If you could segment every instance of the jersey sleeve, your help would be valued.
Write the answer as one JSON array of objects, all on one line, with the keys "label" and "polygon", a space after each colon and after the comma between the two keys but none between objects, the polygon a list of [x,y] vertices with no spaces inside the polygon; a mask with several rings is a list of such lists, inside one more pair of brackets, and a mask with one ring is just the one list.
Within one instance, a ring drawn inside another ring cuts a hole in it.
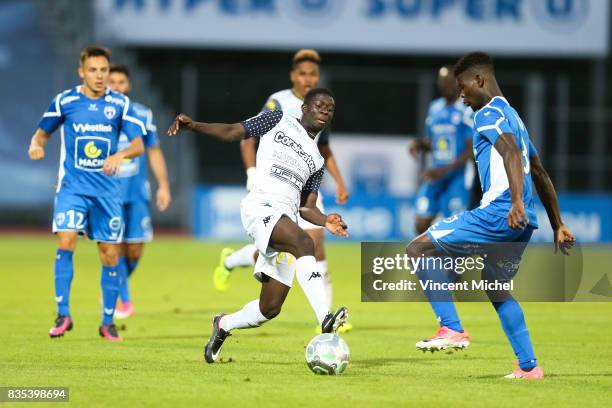
[{"label": "jersey sleeve", "polygon": [[155,118],[151,109],[148,109],[145,123],[146,135],[143,140],[145,148],[151,148],[159,146],[159,140],[157,134],[157,127]]},{"label": "jersey sleeve", "polygon": [[531,140],[529,140],[529,147],[528,154],[529,158],[533,158],[532,157],[538,156],[538,154],[537,150],[533,144]]},{"label": "jersey sleeve", "polygon": [[279,110],[277,111],[270,111],[264,112],[256,116],[241,122],[242,126],[245,128],[246,134],[245,138],[256,137],[260,137],[264,135],[272,129],[279,123],[283,116],[283,112]]},{"label": "jersey sleeve", "polygon": [[326,127],[322,132],[317,142],[318,145],[328,145],[329,143],[329,137],[331,132],[329,127]]},{"label": "jersey sleeve", "polygon": [[126,98],[122,116],[121,130],[124,132],[130,142],[137,137],[144,137],[147,133],[144,123],[139,119],[138,119],[130,102],[129,98]]},{"label": "jersey sleeve", "polygon": [[282,110],[281,107],[280,103],[275,99],[274,98],[270,98],[265,104],[262,109],[261,112],[267,112],[278,111]]},{"label": "jersey sleeve", "polygon": [[60,101],[62,94],[58,94],[53,100],[50,104],[46,112],[42,116],[38,124],[38,128],[42,129],[49,134],[53,133],[56,129],[60,126],[64,119],[61,109]]},{"label": "jersey sleeve", "polygon": [[302,199],[306,199],[307,195],[313,192],[318,192],[322,181],[324,172],[324,168],[323,167],[311,175],[304,185],[302,189]]},{"label": "jersey sleeve", "polygon": [[495,144],[498,138],[504,133],[513,133],[507,120],[501,111],[491,108],[486,108],[486,109],[477,113],[474,120],[474,126],[479,134],[485,137],[491,144]]}]

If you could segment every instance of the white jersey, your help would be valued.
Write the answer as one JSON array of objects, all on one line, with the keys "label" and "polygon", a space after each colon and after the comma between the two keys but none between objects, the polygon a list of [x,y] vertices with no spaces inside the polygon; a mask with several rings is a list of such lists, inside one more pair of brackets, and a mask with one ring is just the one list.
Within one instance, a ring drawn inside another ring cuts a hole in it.
[{"label": "white jersey", "polygon": [[265,200],[275,207],[281,206],[290,208],[294,215],[298,214],[302,196],[311,192],[317,192],[322,181],[324,160],[319,151],[317,144],[309,135],[298,119],[283,111],[277,110],[263,113],[257,116],[242,122],[248,137],[259,137],[260,139],[256,158],[257,162],[255,184],[246,199]]},{"label": "white jersey", "polygon": [[[292,89],[286,89],[277,92],[270,95],[262,111],[276,111],[280,110],[289,115],[297,119],[301,118],[302,114],[301,108],[303,104],[303,99],[299,98],[293,91]],[[329,144],[329,130],[327,128],[317,134],[314,140],[317,144]]]}]

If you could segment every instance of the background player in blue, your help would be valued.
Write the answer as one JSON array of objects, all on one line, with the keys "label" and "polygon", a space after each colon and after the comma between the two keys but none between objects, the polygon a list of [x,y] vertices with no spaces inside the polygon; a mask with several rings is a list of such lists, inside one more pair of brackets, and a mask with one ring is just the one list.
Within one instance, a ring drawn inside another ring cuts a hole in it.
[{"label": "background player in blue", "polygon": [[[118,174],[122,160],[140,156],[144,150],[141,134],[146,134],[143,123],[135,117],[134,111],[128,98],[107,88],[110,58],[109,50],[96,47],[88,47],[81,53],[79,71],[83,84],[58,94],[45,112],[31,141],[28,154],[32,160],[44,159],[44,148],[53,132],[59,128],[61,136],[61,155],[54,209],[53,232],[58,236],[58,248],[55,259],[55,287],[58,316],[48,335],[53,338],[62,336],[73,327],[69,304],[70,288],[73,275],[73,253],[76,247],[78,234],[86,234],[98,243],[98,250],[102,266],[101,282],[103,297],[102,323],[98,333],[104,338],[111,341],[121,341],[113,321],[114,311],[119,289],[118,257],[123,231]],[[119,133],[124,131],[130,142],[129,147],[118,151]]]},{"label": "background player in blue", "polygon": [[[160,211],[165,211],[170,204],[171,196],[166,164],[157,136],[156,125],[151,109],[144,105],[132,101],[135,115],[145,124],[147,133],[142,138],[148,155],[123,161],[119,174],[122,194],[124,223],[125,227],[119,262],[119,267],[121,279],[120,296],[121,301],[117,305],[115,314],[116,318],[126,318],[135,313],[129,290],[128,281],[138,264],[143,253],[144,243],[152,240],[153,234],[149,204],[151,194],[147,171],[147,156],[158,185],[156,196],[156,205]],[[115,91],[128,95],[131,90],[131,85],[128,68],[124,65],[113,64],[110,69],[109,86]],[[130,144],[127,135],[122,132],[120,136],[119,147],[120,149]]]},{"label": "background player in blue", "polygon": [[432,155],[431,167],[423,173],[424,182],[417,195],[416,206],[417,210],[416,229],[419,234],[423,233],[431,224],[438,213],[442,213],[446,217],[462,212],[467,208],[468,192],[466,185],[466,164],[472,155],[472,110],[464,105],[463,101],[459,97],[459,92],[451,66],[444,66],[439,69],[438,82],[438,88],[442,97],[434,100],[430,105],[426,121],[426,137],[415,140],[410,147],[410,153],[416,157],[419,151],[431,151]]},{"label": "background player in blue", "polygon": [[[514,243],[515,252],[509,255],[513,262],[498,264],[499,258],[487,259],[483,273],[483,278],[500,269],[511,278],[517,271],[521,255],[537,225],[532,192],[532,179],[543,204],[554,232],[555,251],[559,248],[565,255],[575,240],[571,232],[561,220],[556,192],[529,138],[528,132],[517,113],[503,96],[495,77],[492,60],[485,53],[477,52],[462,57],[455,66],[454,72],[465,103],[475,110],[473,140],[474,152],[484,196],[479,207],[442,221],[431,227],[407,246],[406,253],[410,256],[432,255],[439,251],[454,254],[462,254],[488,243]],[[517,358],[519,367],[505,378],[542,379],[544,374],[535,357],[522,309],[509,292],[487,292],[499,317],[503,329]],[[417,343],[417,349],[434,351],[449,348],[463,348],[469,346],[469,336],[462,326],[452,301],[432,301],[431,293],[426,293],[440,323],[440,330],[431,338]],[[446,293],[445,299],[451,299],[450,293]]]}]

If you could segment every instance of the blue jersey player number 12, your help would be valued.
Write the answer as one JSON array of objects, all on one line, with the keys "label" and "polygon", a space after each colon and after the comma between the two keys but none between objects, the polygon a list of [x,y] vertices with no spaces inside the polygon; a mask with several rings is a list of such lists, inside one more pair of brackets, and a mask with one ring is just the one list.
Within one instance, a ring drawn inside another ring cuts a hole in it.
[{"label": "blue jersey player number 12", "polygon": [[[32,160],[44,159],[44,148],[53,132],[59,129],[61,141],[61,154],[54,208],[53,231],[58,236],[58,249],[56,253],[54,269],[56,300],[58,311],[54,325],[49,332],[51,339],[62,336],[73,327],[69,301],[73,270],[73,254],[79,234],[86,234],[97,243],[102,266],[101,282],[103,298],[102,322],[99,328],[99,335],[108,341],[121,341],[113,322],[114,310],[118,294],[119,276],[117,272],[119,243],[123,233],[123,222],[117,174],[123,160],[141,155],[144,151],[142,137],[146,132],[143,123],[136,117],[129,99],[125,95],[112,91],[107,87],[110,59],[110,52],[104,48],[88,47],[81,54],[79,70],[83,83],[56,96],[42,117],[30,144],[29,155]],[[130,142],[124,150],[118,150],[119,136],[121,132],[126,134]]]}]

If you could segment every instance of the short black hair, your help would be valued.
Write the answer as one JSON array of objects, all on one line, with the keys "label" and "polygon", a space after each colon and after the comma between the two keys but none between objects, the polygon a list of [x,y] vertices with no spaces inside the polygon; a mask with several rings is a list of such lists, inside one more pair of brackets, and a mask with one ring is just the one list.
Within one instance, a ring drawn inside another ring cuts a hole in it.
[{"label": "short black hair", "polygon": [[127,66],[128,65],[120,64],[111,64],[109,73],[120,73],[124,74],[128,79],[129,77],[129,70]]},{"label": "short black hair", "polygon": [[80,60],[81,64],[88,58],[102,56],[106,58],[110,62],[111,51],[106,48],[97,46],[89,46],[82,51],[81,50],[80,56]]},{"label": "short black hair", "polygon": [[455,65],[453,70],[455,78],[457,77],[469,69],[475,67],[483,67],[488,70],[492,72],[494,71],[494,67],[492,58],[487,54],[483,52],[473,52],[465,55],[461,58],[458,61]]},{"label": "short black hair", "polygon": [[334,97],[333,93],[329,90],[325,88],[313,88],[305,95],[304,100],[304,104],[309,105],[312,101],[317,95],[326,95],[334,99]]}]

